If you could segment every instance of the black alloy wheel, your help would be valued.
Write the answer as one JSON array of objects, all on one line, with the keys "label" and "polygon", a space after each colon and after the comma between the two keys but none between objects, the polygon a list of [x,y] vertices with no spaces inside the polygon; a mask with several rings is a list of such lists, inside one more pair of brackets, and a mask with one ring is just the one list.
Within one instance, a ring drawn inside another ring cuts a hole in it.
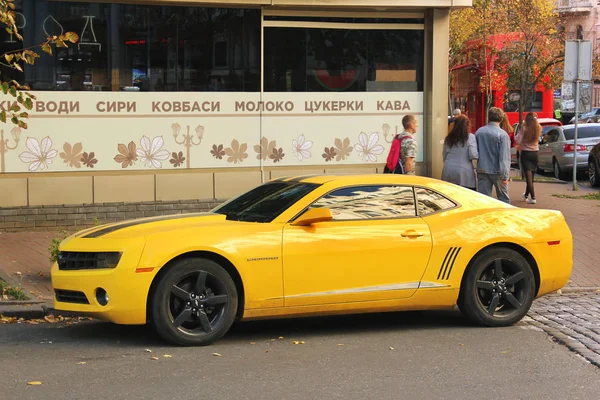
[{"label": "black alloy wheel", "polygon": [[471,263],[462,287],[459,302],[460,309],[469,319],[479,325],[496,327],[512,325],[522,319],[528,311],[535,296],[535,281],[532,270],[527,261],[516,251],[506,248],[491,248],[475,256]]},{"label": "black alloy wheel", "polygon": [[588,161],[588,171],[589,181],[592,187],[600,187],[600,177],[597,175],[600,173],[600,169],[598,167],[598,162],[595,158],[591,157]]},{"label": "black alloy wheel", "polygon": [[152,305],[152,322],[157,332],[166,340],[172,343],[182,345],[208,345],[223,336],[230,328],[235,318],[238,302],[238,297],[235,285],[229,274],[219,265],[211,260],[199,258],[186,258],[175,263],[161,279],[154,294]]}]

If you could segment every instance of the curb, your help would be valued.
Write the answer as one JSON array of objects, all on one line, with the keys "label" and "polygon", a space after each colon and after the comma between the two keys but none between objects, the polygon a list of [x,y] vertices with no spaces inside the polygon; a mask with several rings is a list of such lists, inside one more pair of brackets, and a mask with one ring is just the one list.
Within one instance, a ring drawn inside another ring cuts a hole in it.
[{"label": "curb", "polygon": [[572,293],[591,292],[600,292],[600,287],[564,287],[561,289],[561,293]]},{"label": "curb", "polygon": [[10,317],[28,319],[41,319],[49,315],[68,317],[76,317],[81,315],[75,313],[59,311],[56,311],[51,303],[41,303],[39,302],[35,304],[31,302],[22,302],[21,304],[5,305],[0,302],[0,314],[6,317]]}]

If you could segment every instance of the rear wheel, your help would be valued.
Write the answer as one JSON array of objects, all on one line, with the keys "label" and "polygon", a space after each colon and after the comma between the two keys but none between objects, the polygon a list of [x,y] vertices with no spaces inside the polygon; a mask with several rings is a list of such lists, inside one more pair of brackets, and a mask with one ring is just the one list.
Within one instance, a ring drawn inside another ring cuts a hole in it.
[{"label": "rear wheel", "polygon": [[600,175],[599,177],[600,170],[598,166],[598,162],[595,158],[591,157],[590,158],[588,162],[588,173],[589,179],[591,186],[596,187],[600,187]]},{"label": "rear wheel", "polygon": [[202,258],[186,258],[176,262],[161,279],[152,298],[151,319],[154,327],[158,334],[170,343],[181,345],[208,345],[222,337],[229,329],[234,321],[238,303],[238,294],[234,283],[230,275],[218,264],[210,260]]},{"label": "rear wheel", "polygon": [[561,180],[566,180],[567,178],[565,173],[561,168],[557,160],[555,158],[553,161],[553,173],[555,178]]},{"label": "rear wheel", "polygon": [[506,248],[490,248],[477,255],[471,263],[461,289],[459,307],[468,319],[479,325],[494,327],[510,326],[522,319],[530,308],[535,296],[535,279],[531,268],[526,259],[517,252]]}]

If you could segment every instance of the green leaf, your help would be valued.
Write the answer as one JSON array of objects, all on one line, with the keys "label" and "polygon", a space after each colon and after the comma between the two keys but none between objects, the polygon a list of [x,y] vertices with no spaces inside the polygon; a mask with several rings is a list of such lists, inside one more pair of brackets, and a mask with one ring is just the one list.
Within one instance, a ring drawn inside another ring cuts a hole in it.
[{"label": "green leaf", "polygon": [[20,107],[17,102],[14,102],[9,109],[9,111],[16,112],[20,111],[21,108]]},{"label": "green leaf", "polygon": [[33,107],[33,103],[31,99],[32,98],[26,98],[23,104],[24,105],[26,109],[31,110]]},{"label": "green leaf", "polygon": [[16,116],[17,115],[13,115],[11,119],[11,122],[16,125],[18,125],[19,120],[18,119]]},{"label": "green leaf", "polygon": [[14,86],[10,86],[8,91],[9,91],[10,94],[14,97],[18,96],[17,95],[17,90]]},{"label": "green leaf", "polygon": [[49,43],[44,43],[42,46],[42,51],[46,52],[47,54],[52,55],[52,49]]},{"label": "green leaf", "polygon": [[27,129],[28,127],[27,123],[23,121],[20,120],[18,123],[18,126],[24,129]]},{"label": "green leaf", "polygon": [[0,114],[0,121],[4,123],[6,123],[6,111],[1,111]]},{"label": "green leaf", "polygon": [[4,94],[7,94],[9,89],[9,84],[7,82],[3,82],[1,85],[1,89]]},{"label": "green leaf", "polygon": [[29,116],[30,115],[26,112],[22,112],[19,114],[19,118],[28,118]]}]

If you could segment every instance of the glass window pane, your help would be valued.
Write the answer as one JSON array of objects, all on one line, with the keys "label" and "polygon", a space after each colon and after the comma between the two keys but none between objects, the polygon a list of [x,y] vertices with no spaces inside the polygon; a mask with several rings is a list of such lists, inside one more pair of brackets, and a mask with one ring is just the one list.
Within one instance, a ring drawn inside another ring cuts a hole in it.
[{"label": "glass window pane", "polygon": [[310,206],[314,208],[327,208],[331,210],[334,220],[356,220],[361,219],[384,218],[415,217],[415,209],[413,191],[411,187],[399,186],[358,186],[336,190],[318,200]]},{"label": "glass window pane", "polygon": [[364,30],[276,28],[266,28],[265,33],[265,66],[265,92],[346,92],[385,91],[423,91],[423,31],[415,30]]},{"label": "glass window pane", "polygon": [[417,201],[419,215],[423,216],[424,215],[430,214],[438,211],[450,209],[456,207],[455,203],[438,193],[434,191],[428,189],[422,188],[416,188],[415,190]]},{"label": "glass window pane", "polygon": [[0,71],[5,80],[15,79],[29,85],[33,90],[102,91],[260,91],[260,10],[142,5],[134,5],[42,0],[21,0],[16,2],[17,22],[25,41],[20,42],[6,32],[0,34],[0,49],[1,53],[43,43],[47,36],[72,31],[80,35],[80,42],[66,49],[57,48],[52,56],[45,54],[38,58],[34,66],[25,66],[24,73],[2,67]]}]

